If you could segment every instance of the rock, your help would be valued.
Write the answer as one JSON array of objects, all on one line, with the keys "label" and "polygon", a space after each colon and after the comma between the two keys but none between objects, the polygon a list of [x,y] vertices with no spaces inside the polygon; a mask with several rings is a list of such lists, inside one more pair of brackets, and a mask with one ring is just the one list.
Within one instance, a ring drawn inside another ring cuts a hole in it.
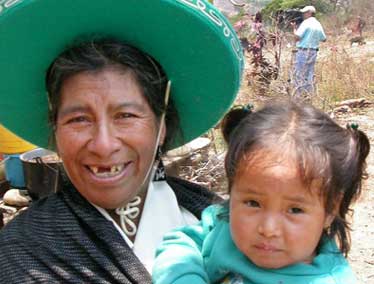
[{"label": "rock", "polygon": [[8,206],[3,203],[1,204],[0,205],[0,212],[10,215],[13,215],[17,213],[17,209],[14,207]]},{"label": "rock", "polygon": [[4,194],[3,200],[5,204],[13,206],[22,207],[28,206],[31,200],[31,199],[27,194],[27,190],[11,189]]},{"label": "rock", "polygon": [[363,107],[367,106],[371,104],[369,101],[364,98],[359,98],[357,99],[351,99],[339,102],[336,106],[338,107],[347,106],[351,108],[354,108]]},{"label": "rock", "polygon": [[334,108],[334,112],[337,113],[345,113],[352,112],[352,108],[347,105],[344,105],[340,106],[336,108]]},{"label": "rock", "polygon": [[170,158],[176,157],[180,157],[189,156],[195,152],[201,150],[205,149],[210,145],[211,141],[209,138],[199,137],[188,143],[182,146],[167,152],[166,156]]},{"label": "rock", "polygon": [[165,167],[166,173],[170,176],[179,176],[181,168],[187,166],[191,167],[196,166],[201,161],[208,158],[208,152],[211,141],[209,138],[200,137],[176,149],[167,152],[163,158],[163,162]]}]

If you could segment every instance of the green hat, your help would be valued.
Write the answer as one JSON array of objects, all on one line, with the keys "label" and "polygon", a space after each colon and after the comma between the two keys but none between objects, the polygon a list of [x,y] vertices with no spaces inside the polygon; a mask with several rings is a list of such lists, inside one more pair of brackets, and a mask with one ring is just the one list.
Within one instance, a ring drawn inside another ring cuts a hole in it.
[{"label": "green hat", "polygon": [[48,103],[45,85],[45,77],[47,69],[57,56],[81,36],[93,35],[98,36],[113,37],[132,45],[151,55],[160,62],[172,83],[170,96],[174,100],[180,116],[182,132],[186,143],[202,134],[215,125],[231,105],[239,88],[243,67],[242,51],[237,36],[229,23],[216,8],[204,0],[9,0],[0,2],[0,74],[1,78],[0,89],[0,122],[20,137],[40,147],[48,147],[48,138],[50,134],[48,123]]}]

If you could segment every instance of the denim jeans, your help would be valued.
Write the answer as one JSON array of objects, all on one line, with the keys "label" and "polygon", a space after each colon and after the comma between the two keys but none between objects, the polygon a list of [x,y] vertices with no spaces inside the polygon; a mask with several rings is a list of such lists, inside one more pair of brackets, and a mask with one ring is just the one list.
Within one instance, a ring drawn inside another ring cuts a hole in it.
[{"label": "denim jeans", "polygon": [[317,50],[309,49],[303,50],[299,49],[296,54],[295,60],[294,79],[295,95],[298,96],[304,93],[308,94],[312,94],[314,91],[314,69],[316,61],[317,55]]}]

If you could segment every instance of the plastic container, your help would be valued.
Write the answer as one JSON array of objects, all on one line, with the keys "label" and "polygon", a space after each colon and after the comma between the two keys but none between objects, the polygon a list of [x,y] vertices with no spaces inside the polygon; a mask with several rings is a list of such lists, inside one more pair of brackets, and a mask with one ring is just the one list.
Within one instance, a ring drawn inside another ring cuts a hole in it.
[{"label": "plastic container", "polygon": [[11,186],[17,188],[21,188],[25,187],[25,181],[24,176],[23,167],[22,163],[20,159],[20,154],[9,154],[5,155],[4,154],[5,168],[5,172],[6,180],[8,180]]},{"label": "plastic container", "polygon": [[25,180],[26,187],[28,191],[30,196],[35,200],[47,196],[51,193],[57,191],[59,182],[58,179],[58,168],[62,165],[61,161],[57,160],[51,161],[46,161],[45,158],[52,155],[57,156],[54,152],[42,148],[38,148],[22,154],[20,158],[23,164]]}]

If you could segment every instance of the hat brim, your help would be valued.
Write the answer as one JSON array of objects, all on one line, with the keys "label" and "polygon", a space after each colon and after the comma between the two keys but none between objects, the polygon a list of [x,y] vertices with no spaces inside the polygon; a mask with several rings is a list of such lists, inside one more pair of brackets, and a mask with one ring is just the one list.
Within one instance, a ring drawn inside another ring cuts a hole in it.
[{"label": "hat brim", "polygon": [[44,81],[47,68],[62,51],[80,37],[97,36],[114,37],[135,46],[151,55],[160,62],[172,83],[171,94],[179,113],[184,140],[174,145],[175,147],[186,143],[199,136],[215,125],[233,102],[240,85],[243,65],[242,51],[235,33],[228,22],[212,5],[200,0],[126,0],[23,0],[10,2],[11,7],[3,7],[0,16],[0,72],[2,81],[0,85],[0,122],[19,136],[36,145],[47,148],[50,131],[47,120],[48,104]]}]

